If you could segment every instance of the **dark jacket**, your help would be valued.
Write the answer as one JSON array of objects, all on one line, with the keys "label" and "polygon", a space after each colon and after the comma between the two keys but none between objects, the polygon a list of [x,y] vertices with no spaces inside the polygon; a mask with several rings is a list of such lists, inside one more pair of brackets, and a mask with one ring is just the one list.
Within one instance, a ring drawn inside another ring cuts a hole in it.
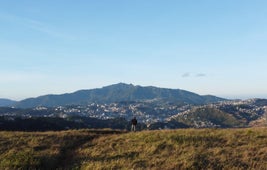
[{"label": "dark jacket", "polygon": [[134,117],[131,121],[132,125],[137,125],[137,119],[135,118]]}]

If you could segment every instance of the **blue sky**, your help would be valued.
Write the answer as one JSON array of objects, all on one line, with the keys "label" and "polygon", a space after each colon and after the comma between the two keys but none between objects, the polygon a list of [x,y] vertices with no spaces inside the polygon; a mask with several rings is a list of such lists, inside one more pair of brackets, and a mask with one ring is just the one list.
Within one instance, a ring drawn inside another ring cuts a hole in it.
[{"label": "blue sky", "polygon": [[211,0],[96,0],[47,0],[43,1],[29,0],[12,0],[8,1],[0,0],[0,98],[8,98],[18,100],[48,94],[58,94],[72,92],[82,89],[96,88],[121,82],[145,86],[150,85],[160,87],[188,90],[202,95],[209,94],[230,98],[252,98],[256,97],[267,98],[267,0],[225,0],[221,1]]}]

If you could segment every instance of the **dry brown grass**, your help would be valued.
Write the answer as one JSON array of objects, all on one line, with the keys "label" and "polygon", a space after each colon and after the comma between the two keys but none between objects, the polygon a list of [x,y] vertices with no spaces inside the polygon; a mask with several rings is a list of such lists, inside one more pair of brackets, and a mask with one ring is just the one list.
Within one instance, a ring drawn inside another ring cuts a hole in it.
[{"label": "dry brown grass", "polygon": [[168,169],[251,169],[263,170],[267,168],[267,128],[250,128],[248,129],[194,129],[172,130],[132,132],[126,133],[118,131],[104,130],[102,131],[86,130],[55,132],[0,132],[0,149],[1,153],[0,158],[0,169],[9,169],[20,168],[24,169],[31,168],[36,168],[53,169],[57,168],[80,169]]}]

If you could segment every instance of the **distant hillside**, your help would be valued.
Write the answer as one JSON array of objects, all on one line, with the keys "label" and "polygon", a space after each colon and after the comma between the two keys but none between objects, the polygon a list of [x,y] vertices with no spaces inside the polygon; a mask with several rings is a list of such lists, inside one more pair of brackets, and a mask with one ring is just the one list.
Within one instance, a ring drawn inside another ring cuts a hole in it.
[{"label": "distant hillside", "polygon": [[264,120],[267,115],[265,108],[267,105],[267,99],[248,99],[250,100],[238,101],[230,101],[209,105],[198,106],[173,116],[170,118],[171,122],[176,121],[182,123],[191,127],[200,128],[218,127],[222,128],[237,127],[262,126],[264,126],[266,121]]},{"label": "distant hillside", "polygon": [[185,124],[192,127],[199,127],[203,128],[210,127],[218,127],[223,128],[236,127],[240,127],[245,125],[245,123],[242,119],[238,119],[236,118],[232,115],[215,108],[205,107],[201,107],[203,108],[197,108],[190,111],[186,114],[177,115],[176,120]]},{"label": "distant hillside", "polygon": [[221,170],[236,169],[245,170],[249,169],[266,170],[267,164],[267,150],[266,143],[267,137],[266,128],[248,128],[244,129],[195,129],[175,130],[145,131],[133,133],[132,132],[108,130],[76,130],[56,132],[0,132],[0,169],[133,169],[172,170],[179,169],[206,170],[210,169]]},{"label": "distant hillside", "polygon": [[157,101],[194,104],[203,104],[225,100],[225,99],[212,96],[203,96],[187,91],[178,89],[174,89],[160,88],[149,86],[148,87],[136,86],[129,84],[120,83],[100,88],[88,90],[82,90],[72,93],[63,94],[59,95],[48,95],[42,96],[35,98],[31,98],[20,101],[14,106],[24,108],[29,108],[39,106],[46,106],[48,107],[69,105],[76,104],[86,104],[95,102],[96,103],[108,103],[126,101],[136,101],[153,100]]},{"label": "distant hillside", "polygon": [[14,105],[12,104],[16,103],[16,101],[12,101],[14,100],[0,98],[0,107],[9,106]]}]

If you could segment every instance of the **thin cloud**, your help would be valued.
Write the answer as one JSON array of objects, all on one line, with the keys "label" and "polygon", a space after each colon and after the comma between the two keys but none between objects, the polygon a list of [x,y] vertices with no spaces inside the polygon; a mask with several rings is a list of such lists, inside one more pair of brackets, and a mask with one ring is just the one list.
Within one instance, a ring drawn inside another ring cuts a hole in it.
[{"label": "thin cloud", "polygon": [[206,77],[206,74],[202,73],[198,73],[197,75],[196,73],[196,77]]},{"label": "thin cloud", "polygon": [[184,73],[182,76],[183,78],[190,77],[190,73]]},{"label": "thin cloud", "polygon": [[182,76],[183,78],[192,77],[206,77],[207,75],[203,73],[198,73],[194,75],[190,74],[192,73],[186,72],[188,73],[184,73]]}]

